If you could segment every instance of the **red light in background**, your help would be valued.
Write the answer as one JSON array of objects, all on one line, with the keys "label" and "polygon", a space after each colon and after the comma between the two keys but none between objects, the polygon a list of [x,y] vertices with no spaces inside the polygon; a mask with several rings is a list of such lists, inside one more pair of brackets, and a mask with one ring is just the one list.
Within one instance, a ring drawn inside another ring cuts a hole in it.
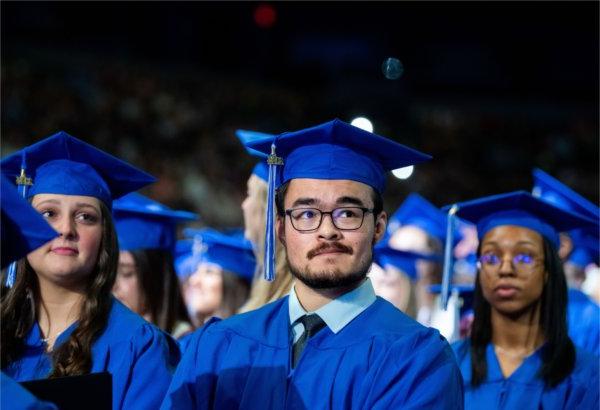
[{"label": "red light in background", "polygon": [[254,21],[259,27],[267,29],[272,27],[276,21],[277,15],[275,9],[271,6],[267,4],[261,4],[255,9],[254,14]]}]

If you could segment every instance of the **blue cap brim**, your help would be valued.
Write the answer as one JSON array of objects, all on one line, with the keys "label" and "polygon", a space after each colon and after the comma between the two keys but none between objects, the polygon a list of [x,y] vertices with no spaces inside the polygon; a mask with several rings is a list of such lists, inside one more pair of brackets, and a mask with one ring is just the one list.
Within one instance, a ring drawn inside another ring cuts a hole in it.
[{"label": "blue cap brim", "polygon": [[25,199],[20,196],[15,187],[3,174],[0,179],[1,193],[1,199],[0,203],[1,207],[1,241],[2,245],[1,258],[1,268],[3,269],[10,263],[20,259],[32,251],[38,248],[59,235],[47,222]]}]

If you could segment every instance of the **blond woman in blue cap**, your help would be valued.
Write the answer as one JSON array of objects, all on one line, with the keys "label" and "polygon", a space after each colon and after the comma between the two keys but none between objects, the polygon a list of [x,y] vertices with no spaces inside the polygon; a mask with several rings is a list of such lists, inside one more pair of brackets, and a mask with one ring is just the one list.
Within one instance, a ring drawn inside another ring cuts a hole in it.
[{"label": "blond woman in blue cap", "polygon": [[17,182],[23,195],[60,235],[19,261],[12,288],[3,291],[1,303],[2,335],[1,365],[4,372],[18,381],[109,372],[112,377],[112,409],[157,408],[171,379],[171,370],[178,360],[177,345],[167,336],[114,299],[111,294],[116,272],[118,256],[117,238],[111,215],[112,200],[155,181],[153,177],[110,155],[63,132],[59,132],[2,160],[2,172]]}]

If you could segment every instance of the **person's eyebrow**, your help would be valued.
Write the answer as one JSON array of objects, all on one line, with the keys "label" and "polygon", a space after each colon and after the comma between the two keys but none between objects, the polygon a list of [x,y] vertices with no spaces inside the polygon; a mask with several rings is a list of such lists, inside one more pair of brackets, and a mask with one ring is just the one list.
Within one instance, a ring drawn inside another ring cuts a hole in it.
[{"label": "person's eyebrow", "polygon": [[364,202],[359,198],[350,196],[344,196],[337,199],[336,202],[337,205],[348,204],[357,205],[355,206],[363,207],[365,206]]},{"label": "person's eyebrow", "polygon": [[100,210],[95,206],[91,204],[85,203],[76,203],[76,207],[81,208],[91,208],[97,212],[100,212]]},{"label": "person's eyebrow", "polygon": [[292,208],[302,205],[313,205],[317,204],[317,200],[313,198],[306,197],[302,197],[297,199],[291,204]]}]

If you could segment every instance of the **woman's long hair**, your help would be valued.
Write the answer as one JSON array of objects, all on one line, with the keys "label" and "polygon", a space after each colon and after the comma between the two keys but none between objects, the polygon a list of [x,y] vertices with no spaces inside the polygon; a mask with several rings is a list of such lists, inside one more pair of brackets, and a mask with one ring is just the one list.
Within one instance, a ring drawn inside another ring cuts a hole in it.
[{"label": "woman's long hair", "polygon": [[178,322],[191,322],[182,297],[178,279],[175,272],[172,253],[168,250],[150,249],[131,251],[136,265],[136,269],[143,298],[144,310],[149,313],[152,322],[165,331],[171,334]]},{"label": "woman's long hair", "polygon": [[[539,323],[546,339],[546,343],[542,351],[542,364],[537,375],[543,379],[546,385],[552,387],[557,385],[573,371],[575,364],[575,348],[568,335],[567,320],[567,285],[561,262],[555,249],[547,239],[543,237],[544,259],[544,267],[549,276],[542,290]],[[487,375],[486,347],[492,340],[491,306],[483,296],[478,273],[475,284],[474,301],[474,319],[471,332],[471,365],[472,375],[471,384],[475,387],[480,385],[485,379]]]},{"label": "woman's long hair", "polygon": [[256,272],[251,286],[249,300],[237,311],[240,313],[256,309],[268,303],[278,299],[289,293],[294,279],[288,266],[284,247],[280,242],[278,238],[275,238],[276,242],[275,257],[276,255],[275,278],[272,282],[267,281],[263,279],[263,266],[266,223],[265,219],[266,213],[267,183],[261,180],[257,180],[257,190],[259,198],[264,198],[262,217],[261,223],[259,224],[262,228],[254,244],[254,252],[257,264]]},{"label": "woman's long hair", "polygon": [[223,292],[221,305],[218,311],[220,317],[225,318],[234,315],[247,300],[250,292],[250,286],[249,282],[233,272],[223,269],[221,274],[223,286],[222,285]]},{"label": "woman's long hair", "polygon": [[[102,237],[97,262],[89,277],[86,289],[86,296],[78,316],[78,326],[64,343],[54,349],[51,354],[52,366],[51,378],[73,375],[89,374],[92,364],[91,348],[94,341],[106,326],[112,303],[111,291],[115,280],[118,261],[118,243],[110,211],[104,204],[100,203],[102,218]],[[15,285],[11,289],[2,288],[0,308],[0,316],[2,327],[0,338],[2,347],[1,354],[1,367],[4,368],[19,358],[23,354],[24,342],[36,319],[36,308],[40,302],[37,276],[25,258],[18,262]]]}]

